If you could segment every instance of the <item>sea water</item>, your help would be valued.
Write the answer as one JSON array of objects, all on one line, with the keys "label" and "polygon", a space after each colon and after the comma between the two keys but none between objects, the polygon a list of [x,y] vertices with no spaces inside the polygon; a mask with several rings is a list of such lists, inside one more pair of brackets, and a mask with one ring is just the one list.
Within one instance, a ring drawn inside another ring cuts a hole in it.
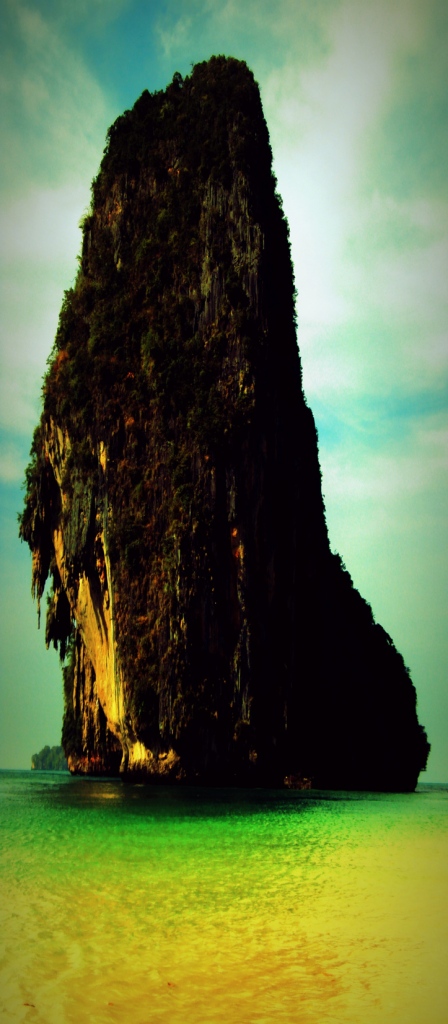
[{"label": "sea water", "polygon": [[336,792],[157,788],[126,785],[117,780],[74,778],[60,773],[0,772],[1,850],[1,932],[0,1020],[55,1024],[375,1024],[446,1024],[448,1017],[448,787],[420,785],[416,794],[391,795]]}]

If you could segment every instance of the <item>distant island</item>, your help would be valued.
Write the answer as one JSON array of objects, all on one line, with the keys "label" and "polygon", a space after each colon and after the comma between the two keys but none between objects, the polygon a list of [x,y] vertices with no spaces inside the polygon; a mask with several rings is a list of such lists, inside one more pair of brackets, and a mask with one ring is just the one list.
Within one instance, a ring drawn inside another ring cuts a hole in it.
[{"label": "distant island", "polygon": [[31,760],[31,768],[36,770],[57,771],[68,771],[68,765],[62,746],[56,746],[50,747],[46,744],[39,753],[33,754]]}]

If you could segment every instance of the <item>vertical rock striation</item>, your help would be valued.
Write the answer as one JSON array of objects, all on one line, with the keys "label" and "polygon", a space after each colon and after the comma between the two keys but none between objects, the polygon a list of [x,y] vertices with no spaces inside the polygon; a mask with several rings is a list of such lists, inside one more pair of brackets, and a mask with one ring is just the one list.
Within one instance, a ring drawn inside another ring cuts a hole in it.
[{"label": "vertical rock striation", "polygon": [[426,761],[429,745],[417,719],[415,691],[401,657],[355,588],[339,557],[330,552],[322,500],[315,423],[303,395],[295,329],[294,290],[287,229],[271,168],[271,151],[257,87],[245,63],[220,57],[196,66],[185,82],[177,74],[164,92],[143,95],[111,128],[84,229],[79,274],[74,288],[66,293],[45,385],[42,417],[35,434],[20,532],[33,552],[33,592],[39,601],[50,576],[45,641],[58,647],[64,664],[65,714],[62,739],[72,771],[114,773],[159,780],[274,785],[310,778],[319,786],[412,790]]}]

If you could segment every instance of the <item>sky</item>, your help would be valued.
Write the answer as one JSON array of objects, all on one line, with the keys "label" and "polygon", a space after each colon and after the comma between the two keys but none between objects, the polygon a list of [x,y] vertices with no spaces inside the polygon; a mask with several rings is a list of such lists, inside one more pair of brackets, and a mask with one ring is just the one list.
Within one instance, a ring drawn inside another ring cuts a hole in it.
[{"label": "sky", "polygon": [[448,4],[441,0],[275,0],[77,0],[3,0],[0,9],[1,340],[0,447],[0,768],[29,768],[32,753],[61,741],[62,685],[57,653],[46,649],[30,594],[31,559],[28,548],[17,540],[17,514],[23,502],[22,483],[33,431],[39,419],[42,378],[53,342],[63,293],[74,282],[81,239],[79,223],[89,206],[91,182],[98,170],[108,126],[144,91],[165,88],[176,70],[186,76],[194,63],[219,53],[246,60],[259,84],[274,156],[274,168],[289,224],[297,290],[298,329],[305,393],[316,420],[330,543],[342,556],[355,584],[404,657],[417,691],[419,717],[433,746],[422,782],[448,781],[448,473],[448,285],[448,69]]}]

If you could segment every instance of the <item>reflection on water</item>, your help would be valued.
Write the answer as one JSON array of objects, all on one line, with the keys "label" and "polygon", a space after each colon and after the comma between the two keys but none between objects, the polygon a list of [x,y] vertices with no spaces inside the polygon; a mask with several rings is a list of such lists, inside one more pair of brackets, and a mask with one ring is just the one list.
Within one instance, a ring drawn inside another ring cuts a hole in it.
[{"label": "reflection on water", "polygon": [[446,957],[448,946],[448,787],[423,786],[412,795],[184,789],[126,786],[115,780],[74,779],[58,774],[0,772],[2,832],[1,931],[4,949],[0,1004],[4,1020],[61,1024],[297,1024],[446,1024],[448,1013]]}]

